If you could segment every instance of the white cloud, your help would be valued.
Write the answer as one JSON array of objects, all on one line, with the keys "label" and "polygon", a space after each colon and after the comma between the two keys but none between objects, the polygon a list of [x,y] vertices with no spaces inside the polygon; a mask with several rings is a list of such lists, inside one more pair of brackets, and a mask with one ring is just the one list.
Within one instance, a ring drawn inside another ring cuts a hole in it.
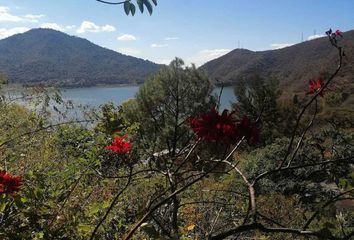
[{"label": "white cloud", "polygon": [[69,25],[64,27],[66,28],[64,29],[71,30],[73,29],[76,28],[76,25]]},{"label": "white cloud", "polygon": [[232,50],[230,49],[207,49],[199,51],[195,56],[193,56],[187,59],[187,61],[191,63],[195,63],[198,66],[200,66],[205,63],[216,58],[221,57],[221,56],[226,54]]},{"label": "white cloud", "polygon": [[162,64],[169,65],[173,59],[157,59],[153,61],[158,64]]},{"label": "white cloud", "polygon": [[102,27],[102,31],[107,32],[112,32],[116,31],[116,28],[114,26],[110,25],[106,25]]},{"label": "white cloud", "polygon": [[39,27],[49,29],[53,29],[59,31],[65,31],[65,28],[56,23],[44,23]]},{"label": "white cloud", "polygon": [[0,6],[0,22],[20,22],[24,20],[21,17],[10,14],[10,9],[8,7]]},{"label": "white cloud", "polygon": [[44,23],[39,27],[44,28],[53,29],[58,31],[65,32],[73,30],[76,26],[74,25],[63,26],[56,23]]},{"label": "white cloud", "polygon": [[135,41],[136,39],[137,38],[133,35],[129,34],[124,34],[120,36],[117,38],[119,41]]},{"label": "white cloud", "polygon": [[142,52],[138,49],[134,48],[118,48],[117,51],[123,54],[137,56],[135,55],[140,55],[141,53]]},{"label": "white cloud", "polygon": [[95,24],[95,23],[88,21],[83,21],[80,26],[77,30],[76,32],[79,33],[92,32],[96,33],[101,32],[112,32],[116,30],[117,29],[113,26],[109,25],[100,26]]},{"label": "white cloud", "polygon": [[44,23],[40,25],[41,28],[52,29],[59,31],[65,32],[68,31],[72,30],[77,26],[73,25],[63,26],[56,23]]},{"label": "white cloud", "polygon": [[10,13],[10,7],[0,6],[0,22],[29,22],[36,23],[38,22],[40,18],[44,17],[44,15],[42,14],[38,15],[28,14],[24,16],[17,16]]},{"label": "white cloud", "polygon": [[151,48],[161,48],[166,47],[169,45],[167,44],[159,44],[153,43],[155,44],[151,44]]},{"label": "white cloud", "polygon": [[312,35],[308,37],[308,40],[311,40],[319,38],[326,36],[322,34],[314,34],[316,35]]},{"label": "white cloud", "polygon": [[43,14],[34,15],[32,14],[28,14],[24,16],[27,18],[32,19],[39,19],[45,17],[45,15]]},{"label": "white cloud", "polygon": [[287,47],[294,45],[294,43],[273,43],[275,44],[271,44],[272,49],[279,49]]},{"label": "white cloud", "polygon": [[4,28],[0,28],[0,39],[6,38],[15,34],[22,33],[26,32],[26,31],[30,30],[29,28],[25,27],[16,27],[14,28],[8,29]]},{"label": "white cloud", "polygon": [[92,22],[87,21],[83,21],[81,25],[77,31],[77,33],[94,32],[98,32],[100,31],[100,27],[94,23]]},{"label": "white cloud", "polygon": [[46,16],[43,14],[36,15],[30,14],[28,14],[24,16],[25,18],[30,20],[32,22],[39,22],[39,18],[40,19],[44,17]]},{"label": "white cloud", "polygon": [[179,37],[165,37],[165,40],[168,41],[175,40],[179,40]]}]

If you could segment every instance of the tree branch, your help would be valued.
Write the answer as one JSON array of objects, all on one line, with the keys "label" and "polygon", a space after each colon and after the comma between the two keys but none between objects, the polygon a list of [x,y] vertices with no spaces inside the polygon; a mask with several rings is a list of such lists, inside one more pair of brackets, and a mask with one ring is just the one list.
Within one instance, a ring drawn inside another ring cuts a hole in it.
[{"label": "tree branch", "polygon": [[113,200],[111,204],[107,210],[105,214],[96,226],[94,230],[91,235],[90,240],[93,240],[99,228],[103,223],[106,219],[113,208],[116,204],[120,196],[128,187],[132,179],[132,167],[130,170],[130,174],[125,186],[119,191]]},{"label": "tree branch", "polygon": [[35,133],[52,128],[64,125],[79,123],[83,123],[92,122],[92,120],[77,120],[75,121],[71,121],[54,124],[53,124],[30,131],[24,133],[16,136],[10,139],[6,140],[0,144],[0,147],[2,147],[10,143],[19,138],[30,135],[34,133]]},{"label": "tree branch", "polygon": [[238,148],[245,138],[246,137],[242,137],[242,139],[238,142],[234,148],[224,160],[221,160],[216,163],[210,170],[204,173],[190,182],[183,186],[178,189],[162,200],[149,209],[147,212],[137,223],[128,233],[124,240],[128,240],[131,239],[134,234],[137,230],[152,213],[161,206],[166,203],[176,195],[182,192],[205,177],[206,176],[217,167],[218,167],[220,163],[225,160],[226,161],[229,159]]},{"label": "tree branch", "polygon": [[129,2],[132,0],[128,0],[119,2],[113,2],[101,0],[95,0],[97,1],[105,4],[116,5],[124,4],[126,1],[130,1]]},{"label": "tree branch", "polygon": [[349,190],[337,195],[329,200],[323,204],[321,208],[312,215],[305,224],[303,228],[303,230],[307,230],[307,229],[311,223],[320,212],[322,210],[333,203],[340,200],[344,200],[342,199],[338,199],[342,196],[349,193],[354,191],[354,188],[353,188]]},{"label": "tree branch", "polygon": [[281,169],[284,165],[286,163],[287,159],[291,152],[293,143],[294,143],[295,137],[300,124],[300,122],[305,112],[312,103],[317,99],[320,94],[322,94],[323,90],[327,88],[327,87],[330,83],[334,79],[341,69],[342,68],[343,56],[343,52],[342,48],[338,47],[335,47],[338,49],[339,63],[336,69],[332,75],[331,75],[327,81],[316,93],[303,108],[298,116],[296,120],[296,123],[291,139],[287,149],[287,151],[281,163],[277,169]]}]

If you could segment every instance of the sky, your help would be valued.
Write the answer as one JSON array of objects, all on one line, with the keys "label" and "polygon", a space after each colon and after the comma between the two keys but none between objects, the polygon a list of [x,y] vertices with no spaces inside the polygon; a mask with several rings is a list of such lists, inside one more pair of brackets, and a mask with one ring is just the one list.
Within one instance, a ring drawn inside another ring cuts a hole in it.
[{"label": "sky", "polygon": [[242,48],[259,51],[282,48],[290,45],[320,37],[330,28],[345,31],[354,29],[354,0],[215,0],[159,0],[151,16],[145,11],[142,15],[138,10],[134,16],[126,16],[122,5],[108,5],[100,3],[95,0],[0,0],[0,39],[35,28],[50,28],[62,31],[68,34],[88,39],[92,42],[106,48],[128,55],[150,60],[157,63],[167,64],[176,57],[183,58],[186,64],[194,63],[199,66],[208,61],[221,56],[236,48]]}]

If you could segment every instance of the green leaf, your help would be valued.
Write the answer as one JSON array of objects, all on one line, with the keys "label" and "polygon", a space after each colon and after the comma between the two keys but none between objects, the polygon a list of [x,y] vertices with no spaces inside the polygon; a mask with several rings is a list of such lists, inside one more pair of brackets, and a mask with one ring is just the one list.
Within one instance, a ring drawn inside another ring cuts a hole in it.
[{"label": "green leaf", "polygon": [[157,5],[157,0],[152,0],[152,2],[153,2],[156,7]]},{"label": "green leaf", "polygon": [[5,209],[7,205],[7,202],[0,202],[0,212],[2,213]]},{"label": "green leaf", "polygon": [[144,11],[144,7],[143,0],[137,0],[137,3],[141,13],[145,12]]},{"label": "green leaf", "polygon": [[133,17],[135,15],[136,9],[135,5],[131,3],[130,5],[130,9]]},{"label": "green leaf", "polygon": [[34,237],[34,240],[37,240],[45,238],[44,237],[44,233],[42,232],[38,232],[40,233],[36,233]]},{"label": "green leaf", "polygon": [[105,201],[104,203],[103,201],[102,208],[102,209],[106,209],[107,208],[110,206],[110,202],[109,201]]},{"label": "green leaf", "polygon": [[78,225],[78,229],[80,232],[87,233],[91,232],[93,228],[94,227],[90,225],[80,224]]},{"label": "green leaf", "polygon": [[99,212],[102,207],[102,204],[98,203],[96,203],[92,205],[89,210],[89,215],[92,216],[97,213]]},{"label": "green leaf", "polygon": [[146,7],[149,12],[150,16],[151,14],[152,16],[153,8],[150,2],[148,1],[150,0],[143,0],[143,3]]},{"label": "green leaf", "polygon": [[124,4],[124,8],[126,15],[130,15],[129,14],[131,7],[130,1],[125,1]]}]

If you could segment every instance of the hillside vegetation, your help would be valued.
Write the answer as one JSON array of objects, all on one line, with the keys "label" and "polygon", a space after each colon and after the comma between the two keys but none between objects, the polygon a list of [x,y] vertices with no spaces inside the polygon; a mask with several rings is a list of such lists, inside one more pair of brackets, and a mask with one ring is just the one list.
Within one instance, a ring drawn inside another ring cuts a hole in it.
[{"label": "hillside vegetation", "polygon": [[[256,52],[244,49],[236,49],[225,55],[217,59],[210,61],[199,68],[205,71],[212,80],[218,80],[233,85],[239,80],[243,78],[247,79],[256,73],[263,77],[271,75],[280,81],[280,86],[288,91],[303,91],[303,85],[307,83],[309,79],[316,78],[327,74],[336,67],[335,60],[336,50],[331,48],[327,37],[317,39],[308,41],[278,50],[272,50]],[[354,83],[354,30],[343,33],[344,37],[340,43],[345,49],[346,58],[344,60],[344,64],[343,69],[337,81],[346,85]]]},{"label": "hillside vegetation", "polygon": [[48,29],[33,29],[25,33],[15,35],[0,41],[0,71],[6,74],[10,83],[15,83],[31,85],[36,84],[43,84],[49,86],[66,86],[74,87],[91,86],[103,84],[141,84],[149,75],[154,73],[158,70],[159,66],[149,61],[121,54],[111,50],[103,48],[84,39],[57,31]]}]

